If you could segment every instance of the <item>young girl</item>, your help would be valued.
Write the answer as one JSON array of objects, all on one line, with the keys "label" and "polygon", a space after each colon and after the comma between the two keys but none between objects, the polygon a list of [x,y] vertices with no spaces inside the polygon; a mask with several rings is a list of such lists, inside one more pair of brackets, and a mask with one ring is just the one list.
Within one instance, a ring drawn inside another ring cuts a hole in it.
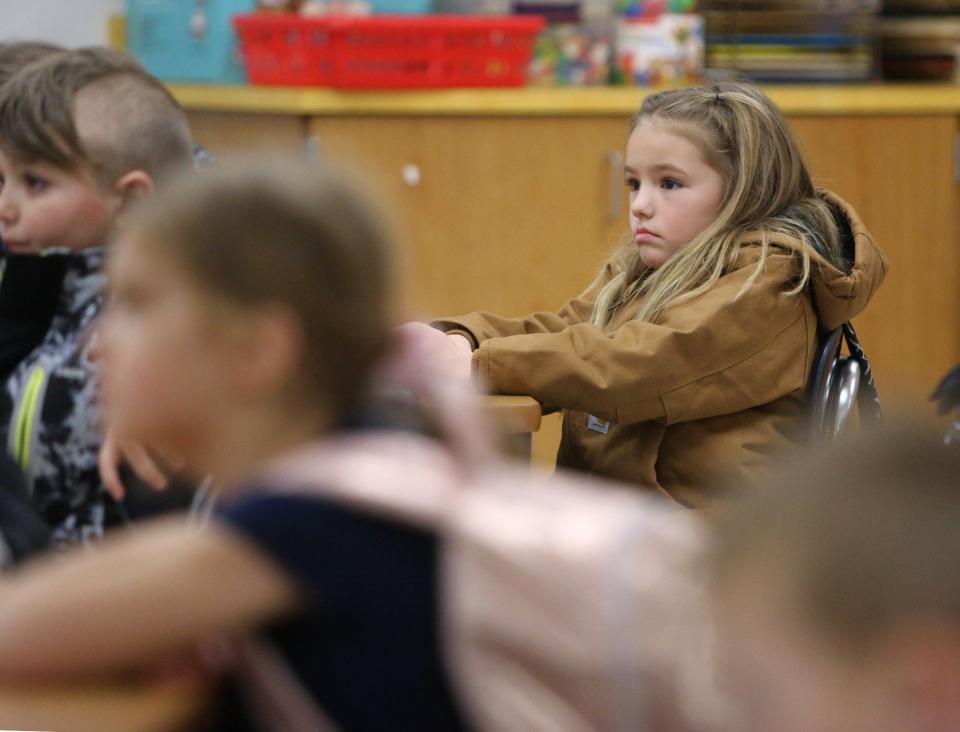
[{"label": "young girl", "polygon": [[437,624],[436,539],[431,533],[349,510],[263,478],[272,463],[342,427],[361,399],[389,333],[386,236],[375,215],[337,172],[310,172],[260,159],[245,165],[224,165],[175,186],[133,216],[109,256],[109,298],[98,339],[105,418],[118,439],[133,439],[183,457],[192,474],[215,474],[221,487],[221,508],[206,528],[191,527],[180,518],[142,524],[136,532],[111,535],[95,551],[39,560],[0,585],[0,676],[7,680],[78,676],[152,667],[220,632],[245,632],[269,626],[276,647],[315,701],[342,730],[462,730],[440,657]]},{"label": "young girl", "polygon": [[403,326],[456,375],[473,376],[495,392],[533,395],[547,411],[564,410],[563,433],[557,464],[661,489],[682,504],[699,507],[712,501],[706,486],[716,476],[747,479],[771,462],[771,456],[801,436],[806,407],[805,390],[819,330],[834,329],[861,311],[883,279],[888,263],[852,209],[838,197],[815,188],[783,116],[757,86],[727,83],[708,88],[692,88],[649,95],[632,123],[625,156],[625,180],[629,191],[631,240],[609,260],[594,284],[556,313],[538,313],[519,319],[480,313],[437,320],[431,325],[452,337],[448,339],[420,323]]}]

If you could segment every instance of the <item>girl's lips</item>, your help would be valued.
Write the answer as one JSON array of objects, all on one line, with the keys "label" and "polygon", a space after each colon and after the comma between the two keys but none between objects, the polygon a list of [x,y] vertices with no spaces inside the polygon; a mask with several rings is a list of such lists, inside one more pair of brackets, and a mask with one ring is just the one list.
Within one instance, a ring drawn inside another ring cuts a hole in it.
[{"label": "girl's lips", "polygon": [[641,227],[636,230],[635,235],[635,239],[637,242],[650,241],[658,237],[652,232],[646,229]]}]

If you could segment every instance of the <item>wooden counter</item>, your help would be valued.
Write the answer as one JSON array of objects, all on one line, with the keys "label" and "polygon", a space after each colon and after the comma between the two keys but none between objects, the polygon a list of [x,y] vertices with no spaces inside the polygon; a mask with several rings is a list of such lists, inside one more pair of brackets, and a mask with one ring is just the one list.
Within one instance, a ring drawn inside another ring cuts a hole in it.
[{"label": "wooden counter", "polygon": [[[340,91],[326,88],[174,85],[173,92],[183,105],[190,110],[298,115],[354,115],[523,116],[540,115],[587,116],[606,115],[625,117],[636,111],[642,98],[651,89],[622,87],[594,88],[549,88],[389,91]],[[788,115],[960,114],[960,85],[887,84],[871,85],[777,86],[764,87],[772,99]]]},{"label": "wooden counter", "polygon": [[5,729],[58,730],[74,732],[166,732],[195,728],[191,721],[196,719],[208,702],[208,695],[186,684],[134,684],[104,681],[51,684],[5,682],[0,692],[0,724]]}]

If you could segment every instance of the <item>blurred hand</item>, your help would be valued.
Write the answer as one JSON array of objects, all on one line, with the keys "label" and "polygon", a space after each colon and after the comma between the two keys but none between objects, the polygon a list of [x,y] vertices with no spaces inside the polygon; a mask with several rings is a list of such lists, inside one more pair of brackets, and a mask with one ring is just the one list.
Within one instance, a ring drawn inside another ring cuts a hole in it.
[{"label": "blurred hand", "polygon": [[409,322],[395,328],[396,343],[396,355],[388,375],[402,385],[417,390],[421,389],[423,379],[437,378],[464,383],[472,383],[472,346],[468,339],[460,335],[448,335],[423,323]]},{"label": "blurred hand", "polygon": [[138,477],[156,490],[163,490],[169,484],[169,476],[163,466],[180,467],[180,460],[162,460],[156,456],[141,443],[129,441],[121,442],[109,429],[104,438],[98,457],[98,466],[101,479],[108,493],[118,501],[123,499],[126,491],[119,474],[120,464],[126,462]]}]

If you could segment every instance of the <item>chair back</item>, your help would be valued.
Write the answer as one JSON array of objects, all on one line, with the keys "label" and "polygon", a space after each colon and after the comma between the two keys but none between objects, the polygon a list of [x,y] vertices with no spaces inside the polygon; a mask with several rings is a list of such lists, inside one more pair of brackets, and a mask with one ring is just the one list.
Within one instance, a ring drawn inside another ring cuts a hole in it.
[{"label": "chair back", "polygon": [[[876,396],[876,387],[872,380],[868,363],[851,326],[848,322],[839,328],[823,334],[816,352],[809,388],[810,412],[810,438],[816,442],[831,442],[844,432],[854,405],[859,402],[861,407],[861,417],[879,418],[879,402]],[[842,354],[841,347],[845,338],[851,353],[848,357]],[[861,393],[861,383],[866,386],[866,393]]]}]

